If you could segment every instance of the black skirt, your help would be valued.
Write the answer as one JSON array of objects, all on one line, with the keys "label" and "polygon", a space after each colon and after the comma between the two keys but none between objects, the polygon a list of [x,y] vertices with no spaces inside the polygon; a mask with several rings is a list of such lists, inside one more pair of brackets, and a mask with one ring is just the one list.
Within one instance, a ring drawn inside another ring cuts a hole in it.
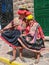
[{"label": "black skirt", "polygon": [[27,37],[22,36],[24,37],[20,37],[21,40],[25,46],[31,49],[38,50],[42,49],[40,48],[45,48],[44,42],[42,38],[41,37],[38,41],[37,39],[36,42],[31,44],[27,42],[25,38]]},{"label": "black skirt", "polygon": [[21,44],[16,40],[20,37],[21,33],[19,30],[11,29],[13,30],[7,30],[3,32],[5,33],[2,33],[2,37],[6,40],[11,44],[15,46],[21,46]]}]

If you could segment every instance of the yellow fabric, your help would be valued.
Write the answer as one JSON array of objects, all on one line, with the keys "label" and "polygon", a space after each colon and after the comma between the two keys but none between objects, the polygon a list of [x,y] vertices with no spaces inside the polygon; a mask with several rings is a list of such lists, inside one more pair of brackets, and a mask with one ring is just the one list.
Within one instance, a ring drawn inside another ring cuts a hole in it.
[{"label": "yellow fabric", "polygon": [[25,18],[28,20],[34,19],[34,16],[33,15],[29,15]]}]

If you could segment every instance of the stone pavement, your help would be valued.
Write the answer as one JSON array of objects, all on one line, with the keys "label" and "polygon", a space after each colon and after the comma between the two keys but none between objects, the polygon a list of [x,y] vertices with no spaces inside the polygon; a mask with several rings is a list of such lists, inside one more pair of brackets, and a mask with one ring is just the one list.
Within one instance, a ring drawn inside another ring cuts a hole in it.
[{"label": "stone pavement", "polygon": [[[26,62],[21,61],[19,57],[19,50],[17,50],[17,53],[15,62],[18,61],[16,62],[24,63],[26,65],[49,65],[49,51],[47,50],[42,51],[41,53],[43,56],[44,57],[40,57],[40,62],[37,64],[33,63],[35,62],[35,59],[31,56],[33,56],[35,55],[31,52],[24,49],[23,52],[23,56]],[[0,40],[0,57],[4,57],[8,59],[11,59],[12,57],[12,48],[8,45],[1,39]],[[45,44],[48,49],[49,47],[49,41],[46,41]],[[6,64],[2,64],[0,61],[0,65],[4,65]]]}]

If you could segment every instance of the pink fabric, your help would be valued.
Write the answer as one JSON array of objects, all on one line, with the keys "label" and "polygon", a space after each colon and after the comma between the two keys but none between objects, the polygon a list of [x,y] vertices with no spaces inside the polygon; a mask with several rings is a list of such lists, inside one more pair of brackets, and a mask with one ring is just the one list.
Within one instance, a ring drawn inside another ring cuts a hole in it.
[{"label": "pink fabric", "polygon": [[44,34],[40,25],[38,28],[37,38],[41,38],[44,39]]},{"label": "pink fabric", "polygon": [[20,27],[19,25],[17,29],[21,31],[22,29],[21,25]]}]

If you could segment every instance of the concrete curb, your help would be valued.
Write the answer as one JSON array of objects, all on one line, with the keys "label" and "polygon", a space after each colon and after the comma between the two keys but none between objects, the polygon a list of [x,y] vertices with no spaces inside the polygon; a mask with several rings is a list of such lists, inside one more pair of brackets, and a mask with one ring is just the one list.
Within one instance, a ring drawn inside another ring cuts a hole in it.
[{"label": "concrete curb", "polygon": [[49,36],[45,36],[45,40],[48,41],[49,41]]}]

